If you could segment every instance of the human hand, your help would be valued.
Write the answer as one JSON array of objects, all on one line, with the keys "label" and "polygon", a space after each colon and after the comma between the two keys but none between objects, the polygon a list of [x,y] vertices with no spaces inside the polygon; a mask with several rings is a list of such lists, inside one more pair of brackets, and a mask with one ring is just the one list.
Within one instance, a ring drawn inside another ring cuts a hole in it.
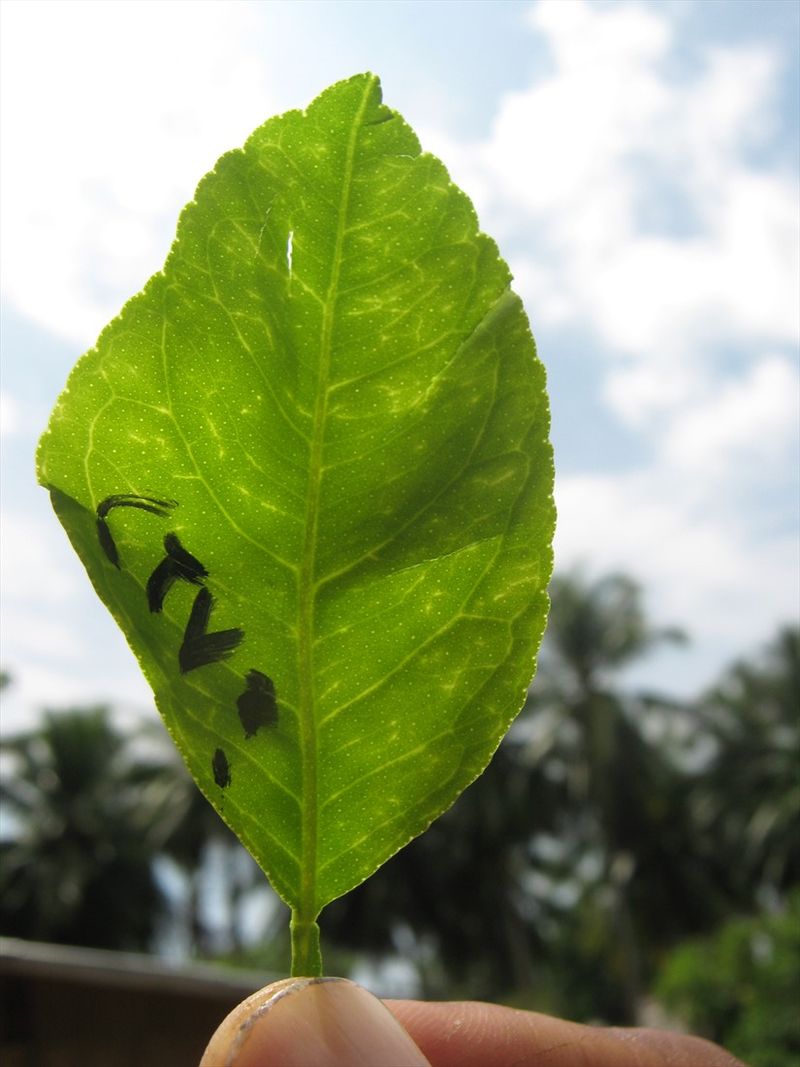
[{"label": "human hand", "polygon": [[715,1045],[693,1037],[652,1030],[593,1028],[535,1013],[475,1002],[381,1001],[356,984],[343,979],[294,979],[277,982],[255,993],[231,1012],[213,1035],[199,1067],[528,1067],[744,1067],[739,1061]]}]

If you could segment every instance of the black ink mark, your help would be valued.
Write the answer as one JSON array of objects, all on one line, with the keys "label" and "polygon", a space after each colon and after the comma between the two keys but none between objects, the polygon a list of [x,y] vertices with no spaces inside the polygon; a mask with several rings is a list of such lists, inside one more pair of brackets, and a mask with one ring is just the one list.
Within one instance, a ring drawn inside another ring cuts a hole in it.
[{"label": "black ink mark", "polygon": [[163,540],[167,555],[158,565],[149,577],[146,590],[150,612],[159,613],[162,609],[164,600],[167,593],[176,580],[182,580],[195,585],[201,585],[209,573],[200,561],[183,548],[176,534],[168,533]]},{"label": "black ink mark", "polygon": [[101,501],[96,510],[97,518],[97,532],[100,545],[108,559],[115,567],[120,568],[119,554],[112,535],[107,523],[107,516],[114,507],[130,507],[139,509],[161,517],[167,517],[168,510],[177,506],[177,502],[172,500],[164,500],[131,494],[119,494],[110,496]]},{"label": "black ink mark", "polygon": [[212,759],[212,767],[215,783],[221,788],[225,788],[231,784],[231,778],[230,769],[227,757],[221,748],[217,748]]},{"label": "black ink mark", "polygon": [[255,735],[259,728],[277,724],[278,714],[275,687],[273,681],[258,670],[251,669],[246,678],[246,689],[237,699],[239,717],[247,739]]},{"label": "black ink mark", "polygon": [[99,518],[105,518],[114,507],[132,507],[147,511],[164,518],[169,511],[177,506],[177,502],[173,500],[162,500],[134,494],[119,494],[107,497],[98,505],[96,511]]},{"label": "black ink mark", "polygon": [[120,570],[119,553],[105,518],[97,518],[97,532],[100,545],[109,561]]},{"label": "black ink mark", "polygon": [[202,587],[197,594],[185,630],[183,642],[179,651],[179,662],[180,670],[183,674],[208,664],[228,658],[243,640],[244,633],[240,628],[236,628],[210,633],[206,631],[213,605],[213,598],[207,587]]}]

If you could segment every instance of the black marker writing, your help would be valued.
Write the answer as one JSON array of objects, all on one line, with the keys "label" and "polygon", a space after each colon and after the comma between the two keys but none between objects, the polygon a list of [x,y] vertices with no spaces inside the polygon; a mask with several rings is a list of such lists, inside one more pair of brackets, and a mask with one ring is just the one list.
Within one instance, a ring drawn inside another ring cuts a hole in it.
[{"label": "black marker writing", "polygon": [[150,612],[158,613],[162,610],[164,600],[167,593],[176,580],[182,580],[195,585],[201,585],[209,573],[200,561],[183,548],[176,534],[168,533],[164,539],[164,545],[167,555],[158,565],[149,577],[146,590]]},{"label": "black marker writing", "polygon": [[215,782],[220,788],[225,788],[231,784],[231,778],[230,769],[227,757],[221,748],[217,748],[212,759],[212,769]]},{"label": "black marker writing", "polygon": [[247,740],[253,736],[260,727],[277,724],[278,713],[275,688],[273,681],[258,670],[253,669],[248,672],[245,691],[237,698],[237,706],[240,720]]},{"label": "black marker writing", "polygon": [[[164,538],[165,556],[149,576],[146,587],[148,605],[151,613],[161,613],[167,595],[177,580],[201,587],[194,600],[178,654],[179,670],[184,674],[203,666],[227,659],[242,642],[245,633],[240,627],[207,633],[214,600],[204,583],[210,574],[200,560],[184,548],[176,533],[170,531]],[[104,498],[96,508],[98,540],[105,555],[114,566],[121,570],[119,553],[107,521],[110,512],[117,507],[129,507],[142,510],[161,518],[167,517],[171,509],[178,506],[177,501],[133,494],[116,494]],[[248,738],[261,726],[277,722],[277,707],[273,682],[258,671],[251,671],[247,678],[245,691],[238,700],[240,718]],[[224,761],[224,754],[216,750]]]},{"label": "black marker writing", "polygon": [[119,569],[120,565],[119,554],[107,521],[107,517],[111,510],[118,507],[130,507],[146,511],[159,517],[166,517],[169,510],[177,506],[177,502],[172,500],[164,500],[133,494],[117,494],[105,498],[97,507],[97,531],[99,543],[109,561]]},{"label": "black marker writing", "polygon": [[203,587],[197,593],[185,631],[183,642],[179,651],[179,667],[183,674],[202,666],[228,658],[241,642],[244,636],[243,630],[236,628],[210,633],[206,632],[214,602],[211,594],[207,588]]}]

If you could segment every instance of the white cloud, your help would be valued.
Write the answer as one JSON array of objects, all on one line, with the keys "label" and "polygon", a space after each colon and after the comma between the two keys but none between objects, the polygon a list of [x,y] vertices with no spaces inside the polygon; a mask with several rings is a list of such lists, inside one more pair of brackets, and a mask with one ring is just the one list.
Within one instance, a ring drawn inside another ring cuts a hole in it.
[{"label": "white cloud", "polygon": [[[3,387],[0,391],[0,438],[6,446],[3,450],[1,458],[7,470],[13,462],[12,455],[12,443],[24,450],[36,429],[43,428],[50,413],[37,397],[32,398],[17,387],[19,383],[15,381],[14,388]],[[32,468],[32,457],[29,451],[25,452],[26,472]],[[14,347],[9,330],[9,351]],[[4,350],[4,362],[7,367],[9,360]],[[20,454],[17,449],[13,455]],[[3,348],[6,347],[4,337]]]},{"label": "white cloud", "polygon": [[[653,454],[648,464],[626,474],[574,475],[559,478],[556,493],[559,517],[556,539],[556,563],[561,570],[589,559],[596,571],[619,570],[636,575],[650,594],[661,621],[684,624],[699,643],[693,654],[682,654],[684,674],[669,681],[674,691],[689,692],[710,681],[720,665],[718,649],[727,649],[727,659],[758,647],[778,624],[797,617],[800,552],[796,536],[785,531],[785,519],[765,511],[762,494],[776,488],[783,493],[793,478],[800,413],[800,377],[794,364],[777,355],[763,355],[750,366],[676,410],[666,429],[653,438]],[[786,501],[796,517],[796,502]]]},{"label": "white cloud", "polygon": [[119,630],[94,594],[78,558],[74,555],[54,516],[48,514],[45,494],[40,513],[3,510],[0,544],[0,599],[3,609],[2,667],[11,673],[13,685],[3,699],[2,731],[11,732],[30,724],[31,716],[44,706],[55,708],[100,703],[110,695],[143,709],[152,704],[152,696]]},{"label": "white cloud", "polygon": [[796,367],[783,357],[764,356],[739,378],[722,386],[714,397],[687,407],[674,418],[663,443],[665,458],[676,467],[695,472],[699,470],[716,481],[722,477],[759,479],[777,463],[788,467],[793,461],[797,430],[800,419],[800,378]]},{"label": "white cloud", "polygon": [[[698,386],[708,385],[712,369],[699,357],[714,344],[795,345],[800,334],[797,304],[800,234],[795,176],[757,169],[750,157],[774,128],[773,108],[780,58],[762,46],[705,49],[698,70],[677,79],[668,68],[676,43],[673,25],[663,13],[640,5],[599,6],[576,0],[544,0],[531,10],[530,25],[546,38],[553,60],[552,74],[503,99],[489,140],[453,157],[469,188],[476,190],[484,221],[518,245],[512,259],[518,286],[538,322],[582,324],[592,330],[607,351],[610,364],[607,398],[618,416],[638,426],[690,399]],[[670,213],[679,217],[683,229],[671,225]]]},{"label": "white cloud", "polygon": [[30,516],[5,510],[2,514],[2,537],[0,541],[0,575],[2,579],[2,599],[5,606],[12,601],[26,602],[30,597],[46,609],[66,604],[82,586],[77,565],[72,572],[65,570],[63,565],[65,557],[71,562],[71,553],[66,550],[56,522],[46,524]]},{"label": "white cloud", "polygon": [[[789,182],[778,177],[732,174],[718,192],[719,202],[707,211],[694,201],[708,228],[701,236],[682,238],[633,235],[608,254],[597,247],[592,276],[581,270],[575,282],[584,287],[586,315],[605,343],[617,352],[632,356],[668,377],[676,366],[692,373],[684,378],[684,396],[689,397],[691,378],[703,380],[704,369],[697,357],[712,344],[771,343],[795,344],[797,337],[796,293],[798,224],[796,198]],[[617,411],[633,421],[640,421],[649,414],[647,407],[638,415],[623,403]],[[615,374],[624,376],[626,369],[619,366]]]},{"label": "white cloud", "polygon": [[19,432],[21,421],[20,411],[18,403],[14,397],[6,389],[0,392],[0,438],[12,437]]},{"label": "white cloud", "polygon": [[[536,216],[558,211],[556,232],[565,243],[579,236],[603,243],[615,241],[614,224],[626,222],[627,167],[620,176],[620,160],[633,145],[640,149],[652,140],[652,126],[668,108],[669,92],[654,73],[654,62],[664,55],[671,41],[667,23],[644,9],[620,7],[603,12],[572,0],[540,3],[531,11],[531,25],[546,36],[555,64],[555,74],[525,91],[506,95],[483,154],[485,164],[519,206]],[[566,208],[579,209],[578,219]],[[600,197],[586,196],[594,188]]]},{"label": "white cloud", "polygon": [[590,560],[593,572],[620,571],[638,577],[647,593],[650,607],[659,623],[684,625],[692,638],[694,649],[681,653],[680,670],[669,682],[672,692],[688,694],[711,682],[722,665],[718,656],[721,649],[726,662],[739,653],[750,653],[768,638],[778,624],[797,618],[797,584],[791,578],[798,570],[798,549],[795,536],[755,540],[746,515],[721,517],[725,506],[712,495],[696,496],[692,485],[661,472],[647,471],[625,476],[589,475],[558,478],[556,497],[559,517],[556,539],[556,565],[561,570]]},{"label": "white cloud", "polygon": [[106,704],[113,698],[116,717],[120,725],[130,726],[149,713],[152,706],[152,696],[138,672],[119,670],[120,664],[115,660],[116,671],[98,670],[97,666],[77,658],[60,662],[42,657],[3,662],[10,670],[12,683],[3,700],[2,733],[7,736],[34,726],[43,710],[57,710]]},{"label": "white cloud", "polygon": [[129,0],[108,3],[41,0],[36,3],[7,1],[3,13],[2,165],[4,294],[21,313],[82,347],[92,343],[102,326],[163,262],[179,210],[190,197],[199,178],[223,152],[239,143],[274,110],[265,90],[262,67],[248,40],[256,13],[250,5],[219,2],[143,4]]},{"label": "white cloud", "polygon": [[[557,566],[588,560],[596,569],[619,568],[641,578],[662,621],[684,622],[700,639],[689,684],[695,684],[724,649],[740,651],[765,639],[777,622],[797,616],[798,549],[795,538],[783,533],[788,512],[762,514],[762,501],[790,484],[796,454],[800,384],[795,363],[787,357],[800,339],[798,310],[800,230],[796,176],[755,165],[753,153],[774,134],[774,99],[781,57],[763,47],[697,48],[698,68],[675,76],[669,63],[681,43],[667,14],[646,6],[589,4],[579,0],[545,0],[531,9],[530,25],[546,38],[552,60],[550,73],[503,99],[489,139],[456,157],[458,176],[477,191],[486,227],[514,243],[515,281],[537,323],[578,325],[597,340],[605,401],[616,418],[639,431],[649,450],[628,474],[566,475],[558,478]],[[725,361],[732,348],[739,363]]]},{"label": "white cloud", "polygon": [[33,657],[50,662],[67,662],[86,657],[88,649],[81,635],[69,618],[66,612],[58,614],[51,618],[43,617],[41,603],[34,600],[23,609],[14,611],[9,620],[12,632],[9,636],[4,654],[10,654],[15,662]]}]

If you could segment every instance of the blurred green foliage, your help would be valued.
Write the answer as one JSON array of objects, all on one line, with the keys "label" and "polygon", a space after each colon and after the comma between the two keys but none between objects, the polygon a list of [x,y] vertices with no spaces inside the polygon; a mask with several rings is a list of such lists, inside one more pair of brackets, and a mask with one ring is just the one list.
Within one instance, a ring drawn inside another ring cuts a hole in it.
[{"label": "blurred green foliage", "polygon": [[47,713],[40,727],[3,739],[0,750],[13,769],[0,780],[0,799],[9,824],[0,843],[0,932],[18,937],[103,948],[146,949],[155,935],[164,905],[152,866],[157,825],[154,810],[142,801],[155,768],[139,758],[130,739],[113,727],[107,708],[99,707]]},{"label": "blurred green foliage", "polygon": [[788,896],[786,908],[776,913],[728,920],[714,935],[682,944],[667,957],[654,988],[655,993],[662,1003],[685,1020],[694,1031],[716,1041],[747,1062],[763,1067],[797,1067],[800,1061],[800,889]]}]

